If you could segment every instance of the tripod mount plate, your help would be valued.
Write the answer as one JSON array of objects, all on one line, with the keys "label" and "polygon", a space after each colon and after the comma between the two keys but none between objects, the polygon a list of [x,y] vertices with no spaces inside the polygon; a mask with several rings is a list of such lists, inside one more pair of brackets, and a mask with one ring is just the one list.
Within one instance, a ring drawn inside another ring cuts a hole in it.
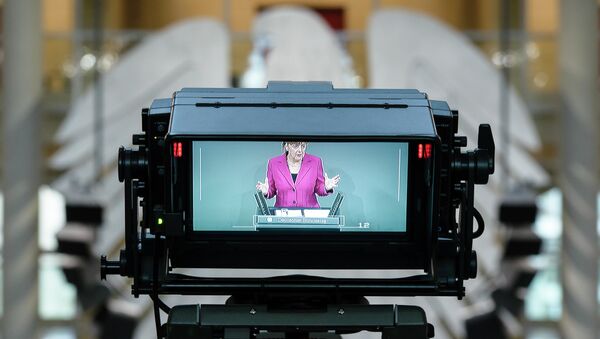
[{"label": "tripod mount plate", "polygon": [[307,339],[310,333],[348,333],[365,330],[381,332],[384,339],[424,339],[433,337],[433,326],[427,323],[425,312],[419,306],[395,305],[328,305],[324,308],[319,310],[311,309],[304,310],[294,309],[286,310],[278,309],[274,310],[265,305],[181,305],[173,307],[170,313],[166,328],[167,339],[211,339],[215,337],[222,337],[226,339],[249,339],[260,333],[282,332],[287,334],[292,333],[305,333]]}]

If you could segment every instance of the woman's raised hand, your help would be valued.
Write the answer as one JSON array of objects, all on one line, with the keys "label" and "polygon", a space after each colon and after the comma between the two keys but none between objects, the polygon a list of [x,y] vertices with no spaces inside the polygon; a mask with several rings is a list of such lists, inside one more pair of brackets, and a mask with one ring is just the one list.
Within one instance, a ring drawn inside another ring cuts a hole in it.
[{"label": "woman's raised hand", "polygon": [[337,187],[338,184],[340,180],[340,176],[338,175],[335,176],[331,178],[328,177],[327,173],[324,173],[325,181],[325,187],[327,191],[329,191]]},{"label": "woman's raised hand", "polygon": [[256,189],[261,191],[263,195],[266,195],[268,193],[269,187],[268,179],[266,176],[264,183],[258,181],[256,185]]}]

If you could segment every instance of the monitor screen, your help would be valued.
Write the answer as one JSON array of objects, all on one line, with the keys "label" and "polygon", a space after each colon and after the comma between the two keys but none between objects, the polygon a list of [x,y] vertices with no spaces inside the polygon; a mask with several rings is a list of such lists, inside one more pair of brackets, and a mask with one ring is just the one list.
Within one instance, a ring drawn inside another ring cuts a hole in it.
[{"label": "monitor screen", "polygon": [[251,232],[275,230],[283,231],[380,232],[407,232],[408,142],[336,142],[212,141],[193,141],[192,180],[192,209],[193,231],[230,231]]}]

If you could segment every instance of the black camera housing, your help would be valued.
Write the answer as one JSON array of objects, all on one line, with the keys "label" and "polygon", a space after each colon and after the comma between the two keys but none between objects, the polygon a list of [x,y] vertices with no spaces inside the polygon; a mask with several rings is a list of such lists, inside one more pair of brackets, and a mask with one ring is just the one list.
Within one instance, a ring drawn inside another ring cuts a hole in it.
[{"label": "black camera housing", "polygon": [[[472,250],[472,240],[483,233],[483,220],[473,205],[474,184],[485,184],[494,170],[494,143],[489,125],[480,125],[478,149],[463,152],[467,137],[458,136],[458,112],[451,110],[446,102],[429,100],[427,95],[416,90],[336,89],[328,82],[270,82],[266,89],[183,88],[168,99],[156,99],[149,109],[142,109],[142,133],[133,136],[134,149],[120,148],[119,153],[119,180],[125,182],[125,247],[118,262],[102,259],[102,275],[117,274],[133,278],[133,294],[199,294],[278,293],[336,293],[356,295],[431,295],[464,296],[464,280],[476,277],[477,268],[476,254]],[[431,145],[431,155],[422,161],[410,160],[408,165],[407,232],[357,233],[287,232],[240,233],[236,232],[197,232],[192,229],[192,142],[201,141],[239,141],[380,142],[404,142],[408,144],[409,159],[413,159],[422,145]],[[300,276],[264,278],[234,278],[194,277],[171,273],[174,268],[365,269],[422,270],[423,274],[398,279],[344,279]],[[478,220],[478,229],[473,231],[473,219]],[[140,205],[142,210],[138,223]]]}]

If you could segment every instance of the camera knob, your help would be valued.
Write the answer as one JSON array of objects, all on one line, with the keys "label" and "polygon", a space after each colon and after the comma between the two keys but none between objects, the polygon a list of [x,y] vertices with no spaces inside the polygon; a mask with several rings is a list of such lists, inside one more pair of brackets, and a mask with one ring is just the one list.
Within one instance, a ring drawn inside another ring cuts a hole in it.
[{"label": "camera knob", "polygon": [[470,279],[475,279],[477,275],[478,267],[477,256],[476,251],[472,251],[470,256],[469,263],[467,269],[467,278]]},{"label": "camera knob", "polygon": [[120,261],[111,261],[107,260],[106,256],[102,255],[100,261],[101,261],[100,266],[101,281],[102,280],[106,280],[106,276],[109,275],[117,275],[121,273],[121,268]]},{"label": "camera knob", "polygon": [[144,179],[147,173],[148,162],[145,151],[141,150],[134,150],[126,148],[122,146],[119,148],[118,161],[118,173],[119,181],[122,182],[127,178],[132,179]]},{"label": "camera knob", "polygon": [[494,173],[495,169],[495,145],[490,125],[488,124],[482,124],[479,126],[478,139],[478,147],[475,151],[475,184],[486,184],[490,175]]}]

